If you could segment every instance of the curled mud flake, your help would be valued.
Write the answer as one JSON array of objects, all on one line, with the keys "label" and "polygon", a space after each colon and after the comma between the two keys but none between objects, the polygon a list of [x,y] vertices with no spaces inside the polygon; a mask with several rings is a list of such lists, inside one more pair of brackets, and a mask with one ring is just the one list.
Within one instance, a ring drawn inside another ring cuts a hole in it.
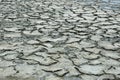
[{"label": "curled mud flake", "polygon": [[8,54],[3,57],[4,59],[9,61],[12,60],[17,59],[18,54]]},{"label": "curled mud flake", "polygon": [[53,72],[51,73],[61,71],[63,69],[57,68],[46,68],[41,70],[44,70],[42,71],[49,72]]},{"label": "curled mud flake", "polygon": [[100,41],[102,37],[103,36],[97,35],[93,35],[92,37],[91,35],[91,40],[98,41]]},{"label": "curled mud flake", "polygon": [[120,57],[119,53],[118,53],[114,51],[104,51],[103,49],[103,52],[102,50],[100,54],[104,56],[108,57],[112,59],[117,59],[115,60],[120,59]]},{"label": "curled mud flake", "polygon": [[94,47],[92,48],[84,48],[85,51],[92,53],[98,54],[101,50],[101,49]]},{"label": "curled mud flake", "polygon": [[106,74],[103,75],[99,77],[98,76],[98,80],[114,80],[115,79],[114,75],[110,74],[112,75]]},{"label": "curled mud flake", "polygon": [[64,48],[62,47],[55,47],[51,48],[48,48],[48,53],[58,53],[63,54],[64,52]]},{"label": "curled mud flake", "polygon": [[[76,58],[73,58],[69,57],[73,64],[77,66],[84,65],[84,64],[88,64],[89,62],[89,60],[85,59],[82,55],[81,53],[83,52],[76,54]],[[68,56],[69,56],[69,55],[68,54]]]},{"label": "curled mud flake", "polygon": [[9,28],[4,28],[4,31],[11,32],[19,32],[18,29],[19,31],[19,27],[7,27]]},{"label": "curled mud flake", "polygon": [[46,57],[43,58],[43,57],[35,55],[31,55],[33,56],[30,56],[24,59],[32,59],[38,62],[39,65],[48,66],[54,65],[54,64],[58,63],[58,61],[50,58],[46,56]]},{"label": "curled mud flake", "polygon": [[115,66],[116,67],[109,68],[106,70],[105,71],[106,73],[115,74],[120,74],[119,69],[120,71],[120,68]]},{"label": "curled mud flake", "polygon": [[77,51],[75,52],[80,51],[78,50],[80,49],[75,46],[70,46],[72,45],[68,46],[70,45],[64,47],[64,48],[68,54],[68,52],[72,52]]},{"label": "curled mud flake", "polygon": [[81,41],[80,44],[81,46],[86,47],[95,47],[96,46],[93,42],[85,41]]},{"label": "curled mud flake", "polygon": [[81,77],[83,80],[97,80],[97,76],[93,75],[82,74]]},{"label": "curled mud flake", "polygon": [[97,43],[99,44],[98,45],[104,49],[108,50],[112,50],[110,51],[118,49],[120,47],[112,45],[113,44],[107,41],[101,41]]},{"label": "curled mud flake", "polygon": [[23,64],[24,62],[25,61],[20,59],[17,59],[13,60],[13,63],[18,64]]},{"label": "curled mud flake", "polygon": [[70,43],[80,41],[80,39],[78,38],[69,38],[66,43]]},{"label": "curled mud flake", "polygon": [[100,65],[86,65],[88,64],[80,66],[80,68],[74,68],[77,70],[81,73],[83,74],[94,75],[99,75],[103,74],[102,70],[103,71],[105,67]]},{"label": "curled mud flake", "polygon": [[100,58],[100,57],[101,56],[92,54],[90,55],[85,55],[82,57],[88,60],[96,60]]},{"label": "curled mud flake", "polygon": [[29,65],[35,65],[39,64],[39,62],[31,59],[32,60],[27,59],[29,60],[26,60],[26,63]]},{"label": "curled mud flake", "polygon": [[35,40],[31,40],[26,43],[32,45],[39,44],[39,42]]},{"label": "curled mud flake", "polygon": [[15,46],[8,44],[4,43],[0,45],[0,50],[8,51],[12,51],[16,49],[16,47],[13,47]]},{"label": "curled mud flake", "polygon": [[63,77],[69,73],[69,71],[62,69],[62,70],[55,72],[54,71],[54,75],[58,76],[59,77]]}]

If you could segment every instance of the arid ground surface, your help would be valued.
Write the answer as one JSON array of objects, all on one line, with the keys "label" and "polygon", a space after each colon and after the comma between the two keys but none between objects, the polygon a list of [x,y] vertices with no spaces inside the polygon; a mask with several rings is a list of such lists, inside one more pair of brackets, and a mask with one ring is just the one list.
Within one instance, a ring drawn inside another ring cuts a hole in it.
[{"label": "arid ground surface", "polygon": [[0,0],[0,58],[0,80],[120,80],[120,0]]}]

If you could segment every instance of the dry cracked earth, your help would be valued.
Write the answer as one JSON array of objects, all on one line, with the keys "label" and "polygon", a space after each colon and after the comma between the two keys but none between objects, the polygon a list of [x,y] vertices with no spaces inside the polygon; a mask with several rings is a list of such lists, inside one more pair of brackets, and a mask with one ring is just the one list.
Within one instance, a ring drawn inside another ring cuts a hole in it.
[{"label": "dry cracked earth", "polygon": [[93,0],[0,0],[0,58],[0,80],[120,80],[120,10],[119,12],[120,5],[117,4],[120,0],[110,0],[112,1],[104,0],[97,0],[99,1]]}]

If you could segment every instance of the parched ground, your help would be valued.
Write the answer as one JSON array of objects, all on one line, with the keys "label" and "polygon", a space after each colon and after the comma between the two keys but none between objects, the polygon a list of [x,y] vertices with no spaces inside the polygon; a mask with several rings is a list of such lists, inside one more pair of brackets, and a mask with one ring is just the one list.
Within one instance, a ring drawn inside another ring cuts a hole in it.
[{"label": "parched ground", "polygon": [[94,2],[97,0],[0,0],[0,58],[0,80],[120,80],[120,10],[119,12],[120,5],[116,4],[120,2],[119,0],[111,0],[111,3],[107,0],[100,1]]}]

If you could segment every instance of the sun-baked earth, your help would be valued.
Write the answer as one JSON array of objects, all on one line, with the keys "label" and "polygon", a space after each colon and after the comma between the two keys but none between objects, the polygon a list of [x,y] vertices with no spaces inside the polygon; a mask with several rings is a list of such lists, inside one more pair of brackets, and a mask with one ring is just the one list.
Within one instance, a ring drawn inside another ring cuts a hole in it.
[{"label": "sun-baked earth", "polygon": [[120,0],[0,0],[0,58],[0,80],[120,80],[120,22]]}]

